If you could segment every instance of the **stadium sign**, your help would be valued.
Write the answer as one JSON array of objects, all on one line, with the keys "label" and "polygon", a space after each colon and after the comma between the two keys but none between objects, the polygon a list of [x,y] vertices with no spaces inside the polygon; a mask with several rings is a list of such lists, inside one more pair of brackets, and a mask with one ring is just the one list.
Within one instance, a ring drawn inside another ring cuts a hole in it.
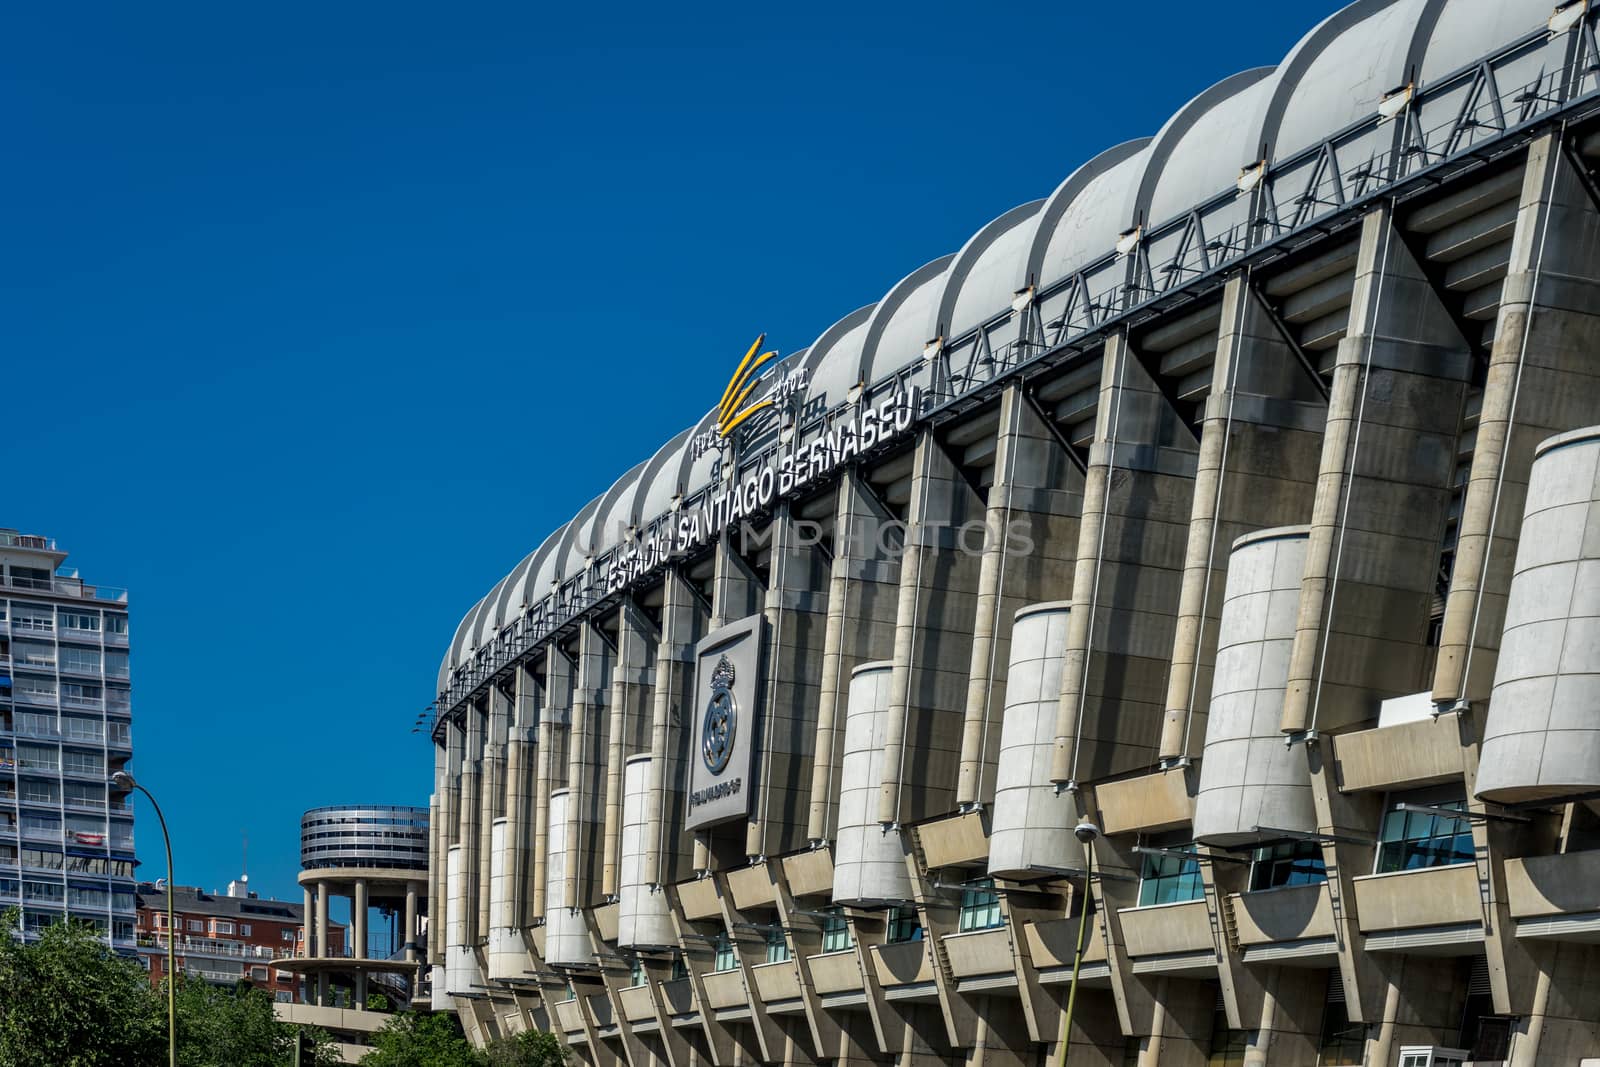
[{"label": "stadium sign", "polygon": [[[677,509],[638,534],[614,553],[607,569],[605,587],[609,594],[648,576],[661,567],[714,541],[722,532],[742,520],[763,513],[774,504],[815,486],[861,455],[906,435],[922,412],[922,390],[909,386],[897,389],[873,405],[855,404],[845,416],[815,433],[808,441],[787,443],[758,468],[703,494],[695,506]],[[750,378],[775,352],[754,357],[765,335],[757,340],[727,388],[718,411],[718,426],[703,436],[711,440],[695,443],[697,455],[721,442],[757,412],[770,410],[779,400],[772,395],[752,403],[749,397],[760,381]],[[778,384],[787,391],[795,387],[792,374]]]}]

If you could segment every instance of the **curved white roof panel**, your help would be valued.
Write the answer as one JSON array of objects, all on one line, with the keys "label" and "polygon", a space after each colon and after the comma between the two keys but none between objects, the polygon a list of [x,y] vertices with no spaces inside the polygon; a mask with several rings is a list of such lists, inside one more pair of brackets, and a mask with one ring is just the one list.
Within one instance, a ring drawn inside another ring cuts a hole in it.
[{"label": "curved white roof panel", "polygon": [[[1038,268],[1040,281],[1047,284],[1068,276],[1113,251],[1119,236],[1133,226],[1139,182],[1149,158],[1150,148],[1147,141],[1144,146],[1089,179],[1069,202],[1051,230]],[[1041,223],[1040,238],[1046,233]]]},{"label": "curved white roof panel", "polygon": [[634,522],[647,522],[669,510],[672,499],[680,490],[679,478],[683,458],[687,453],[694,430],[690,428],[682,431],[661,448],[649,462],[640,478],[633,505]]},{"label": "curved white roof panel", "polygon": [[502,627],[515,621],[521,612],[547,594],[550,575],[554,568],[554,555],[566,527],[562,526],[548,535],[540,547],[526,557],[513,573],[511,581],[507,583],[498,614]]},{"label": "curved white roof panel", "polygon": [[937,313],[945,272],[956,256],[952,253],[923,266],[903,279],[879,302],[869,319],[863,347],[863,365],[866,381],[871,382],[887,376],[921,358],[925,344],[938,334]]},{"label": "curved white roof panel", "polygon": [[1201,94],[1167,124],[1152,146],[1151,161],[1143,177],[1142,198],[1148,223],[1162,224],[1228,189],[1237,179],[1241,169],[1260,158],[1260,131],[1263,117],[1274,86],[1276,68],[1266,67],[1231,76]]},{"label": "curved white roof panel", "polygon": [[[1452,0],[1439,12],[1427,42],[1421,66],[1420,83],[1425,86],[1474,62],[1496,47],[1544,27],[1555,5],[1555,0]],[[1539,73],[1536,62],[1529,74],[1528,81]],[[1515,88],[1502,82],[1501,89]]]},{"label": "curved white roof panel", "polygon": [[862,366],[862,349],[866,337],[868,321],[876,305],[867,305],[851,313],[829,327],[809,348],[806,362],[808,377],[807,406],[828,409],[846,400],[849,390],[861,380]]},{"label": "curved white roof panel", "polygon": [[946,282],[935,321],[944,324],[944,336],[954,338],[1007,310],[1014,293],[1027,284],[1027,259],[1036,226],[1035,220],[1047,201],[1040,199],[1014,208],[982,228],[957,255],[946,274]]},{"label": "curved white roof panel", "polygon": [[1371,116],[1385,92],[1406,84],[1415,26],[1428,0],[1398,0],[1380,5],[1358,4],[1346,9],[1337,17],[1375,6],[1380,8],[1320,44],[1297,78],[1282,85],[1289,92],[1276,130],[1265,131],[1272,144],[1273,158],[1281,160],[1314,145],[1359,120]]},{"label": "curved white roof panel", "polygon": [[1052,283],[1072,271],[1053,270],[1047,263],[1050,258],[1050,248],[1063,218],[1081,193],[1102,175],[1121,165],[1151,144],[1148,137],[1124,143],[1101,153],[1081,166],[1058,186],[1047,199],[1039,214],[1028,258],[1026,282],[1037,285]]}]

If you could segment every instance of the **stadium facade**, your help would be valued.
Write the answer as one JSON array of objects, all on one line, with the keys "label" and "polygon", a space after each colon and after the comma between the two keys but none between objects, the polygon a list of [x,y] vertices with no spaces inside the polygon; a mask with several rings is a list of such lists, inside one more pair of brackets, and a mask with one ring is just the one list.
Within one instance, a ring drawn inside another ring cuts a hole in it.
[{"label": "stadium facade", "polygon": [[752,353],[706,381],[709,412],[557,529],[466,615],[445,655],[430,723],[435,752],[428,896],[446,903],[426,945],[434,1006],[457,1011],[476,1042],[531,1026],[556,1031],[586,1063],[1137,1064],[1575,1064],[1600,1054],[1600,480],[1600,132],[1600,49],[1588,5],[1534,0],[1362,0],[1313,28],[1280,64],[1227,78],[1181,109],[1156,135],[1112,148],[785,357]]}]

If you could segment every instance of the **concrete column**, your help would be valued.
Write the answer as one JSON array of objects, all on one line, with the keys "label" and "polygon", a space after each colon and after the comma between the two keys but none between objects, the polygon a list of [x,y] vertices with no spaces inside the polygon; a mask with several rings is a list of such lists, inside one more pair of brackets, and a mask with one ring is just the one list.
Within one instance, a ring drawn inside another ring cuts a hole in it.
[{"label": "concrete column", "polygon": [[330,887],[324,882],[317,882],[315,886],[316,892],[316,936],[317,946],[316,957],[325,959],[331,955],[328,937],[329,927],[329,903]]},{"label": "concrete column", "polygon": [[589,896],[597,885],[600,864],[598,832],[599,773],[602,757],[601,738],[605,737],[609,680],[614,658],[614,651],[592,620],[583,622],[579,631],[577,672],[568,749],[567,784],[570,793],[567,810],[565,899],[559,903],[569,909],[582,909],[590,904]]},{"label": "concrete column", "polygon": [[[304,934],[301,949],[303,956],[308,958],[315,956],[314,915],[314,895],[311,886],[303,886],[303,918],[302,927]],[[172,932],[168,931],[169,937]]]},{"label": "concrete column", "polygon": [[706,631],[707,613],[677,566],[670,566],[662,577],[660,637],[656,647],[655,680],[652,697],[650,778],[643,877],[650,886],[659,886],[685,876],[688,857],[683,850],[684,790],[681,778],[691,731],[677,722],[683,708],[688,707],[694,680],[694,647]]},{"label": "concrete column", "polygon": [[1425,643],[1472,356],[1451,317],[1396,230],[1388,208],[1378,208],[1364,219],[1347,336],[1340,342],[1331,390],[1281,727],[1284,732],[1333,731],[1367,721],[1379,700],[1421,689],[1431,651]]},{"label": "concrete column", "polygon": [[767,531],[770,547],[769,582],[764,601],[767,640],[762,717],[752,767],[759,791],[753,801],[744,850],[749,857],[779,855],[804,846],[806,827],[803,821],[811,778],[804,770],[813,762],[817,711],[824,654],[829,576],[827,564],[816,546],[821,528],[799,519],[789,504],[781,504]]},{"label": "concrete column", "polygon": [[1484,701],[1493,678],[1535,446],[1547,437],[1600,422],[1600,380],[1592,358],[1600,341],[1600,217],[1561,148],[1560,133],[1552,132],[1531,146],[1476,432],[1433,682],[1435,702]]},{"label": "concrete column", "polygon": [[[966,704],[966,669],[972,654],[972,621],[976,616],[980,557],[965,550],[960,534],[963,524],[985,520],[983,503],[932,431],[924,431],[916,444],[911,489],[910,516],[900,573],[882,780],[876,814],[881,825],[899,825],[948,809],[955,797],[953,785],[959,776],[960,728]],[[906,775],[907,737],[917,738],[917,774]]]},{"label": "concrete column", "polygon": [[1165,762],[1198,755],[1205,735],[1219,622],[1231,546],[1237,538],[1260,529],[1302,524],[1310,520],[1326,403],[1309,371],[1303,368],[1255,292],[1248,275],[1236,275],[1225,286],[1210,393],[1205,404],[1200,442],[1159,755]]},{"label": "concrete column", "polygon": [[512,921],[519,930],[528,926],[538,914],[534,909],[533,858],[535,837],[534,816],[536,807],[534,793],[537,777],[539,725],[544,699],[543,687],[531,664],[525,662],[517,671],[517,708],[514,727],[508,743],[507,766],[507,814],[511,853]]},{"label": "concrete column", "polygon": [[480,933],[479,910],[480,819],[482,814],[482,771],[484,751],[484,713],[476,706],[470,705],[465,709],[466,727],[462,768],[458,839],[462,872],[458,893],[462,897],[463,945],[472,946],[478,942]]},{"label": "concrete column", "polygon": [[[807,833],[808,840],[819,843],[831,839],[837,828],[837,801],[845,719],[845,700],[852,671],[863,662],[887,660],[893,655],[893,620],[897,606],[899,578],[898,537],[890,524],[893,517],[852,470],[840,477],[833,526],[833,557],[829,577],[828,610],[823,645]],[[893,537],[894,555],[882,550],[881,541]]]},{"label": "concrete column", "polygon": [[354,884],[354,889],[352,898],[354,945],[353,955],[358,958],[366,958],[368,951],[368,882],[364,879],[357,879]]},{"label": "concrete column", "polygon": [[1157,760],[1170,656],[1173,649],[1199,442],[1139,361],[1125,334],[1109,337],[1104,350],[1094,439],[1084,493],[1050,780],[1066,784],[1149,767]]},{"label": "concrete column", "polygon": [[513,703],[498,681],[490,685],[486,701],[484,753],[480,783],[480,809],[478,828],[477,938],[480,943],[486,939],[490,928],[489,915],[492,851],[490,838],[495,820],[504,815],[505,795],[506,751]]},{"label": "concrete column", "polygon": [[575,674],[572,660],[557,642],[551,642],[545,649],[545,699],[541,708],[533,795],[534,809],[534,850],[532,867],[533,899],[533,917],[544,917],[550,904],[546,896],[547,884],[549,821],[549,798],[552,791],[566,784],[568,739]]},{"label": "concrete column", "polygon": [[987,803],[993,799],[1004,709],[1013,618],[1018,610],[1030,603],[1064,600],[1070,598],[1084,477],[1021,387],[1013,385],[1002,394],[996,443],[994,484],[988,490],[986,517],[981,535],[963,534],[961,550],[981,552],[971,655],[963,724],[960,772],[956,800],[962,806]]},{"label": "concrete column", "polygon": [[417,958],[416,945],[418,933],[418,905],[419,885],[415,882],[408,882],[406,887],[404,927],[406,959],[414,962]]},{"label": "concrete column", "polygon": [[607,899],[615,898],[618,892],[625,761],[628,756],[644,750],[649,743],[653,702],[653,668],[655,660],[656,628],[631,599],[625,599],[618,611],[616,662],[610,675],[610,711],[607,735],[604,790],[603,855],[601,889]]}]

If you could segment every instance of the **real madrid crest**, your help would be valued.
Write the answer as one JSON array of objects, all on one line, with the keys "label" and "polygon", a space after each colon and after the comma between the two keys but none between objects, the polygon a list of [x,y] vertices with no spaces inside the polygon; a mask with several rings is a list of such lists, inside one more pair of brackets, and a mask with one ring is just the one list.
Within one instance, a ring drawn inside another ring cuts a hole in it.
[{"label": "real madrid crest", "polygon": [[714,774],[720,774],[726,767],[733,752],[738,718],[738,705],[733,689],[736,673],[730,660],[724,654],[713,671],[710,682],[710,693],[702,726],[702,757],[707,768]]}]

